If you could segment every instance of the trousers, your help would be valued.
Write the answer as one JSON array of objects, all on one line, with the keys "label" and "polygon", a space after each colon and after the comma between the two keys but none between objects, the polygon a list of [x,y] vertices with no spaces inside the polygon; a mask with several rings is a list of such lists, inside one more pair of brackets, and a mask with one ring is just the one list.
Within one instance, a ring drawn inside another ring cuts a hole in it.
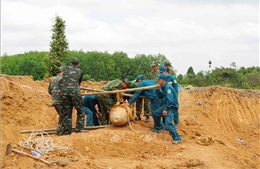
[{"label": "trousers", "polygon": [[63,110],[61,114],[61,125],[60,132],[56,134],[61,135],[67,135],[71,134],[72,126],[72,113],[73,107],[75,107],[77,111],[77,115],[75,132],[79,132],[83,129],[84,125],[84,115],[83,104],[82,99],[80,95],[71,96],[63,95],[62,98],[62,106]]},{"label": "trousers", "polygon": [[93,126],[93,113],[89,108],[84,106],[84,111],[87,116],[86,119],[86,126]]},{"label": "trousers", "polygon": [[165,127],[165,126],[161,120],[159,121],[159,125],[156,124],[155,121],[156,116],[155,116],[157,112],[157,111],[160,107],[161,106],[161,102],[162,100],[157,97],[155,97],[155,98],[151,100],[150,108],[152,113],[153,121],[154,119],[154,129],[163,130],[167,129]]},{"label": "trousers", "polygon": [[[175,125],[174,126],[172,122],[174,118],[174,116],[178,114],[178,111],[174,110],[168,110],[167,112],[167,116],[163,118],[165,118],[165,125],[169,132],[169,133],[173,139],[174,140],[181,140],[180,136],[177,131]],[[156,110],[154,117],[154,120],[156,128],[157,129],[159,130],[160,128],[160,124],[162,115],[163,107],[160,107],[160,108]]]},{"label": "trousers", "polygon": [[56,130],[56,133],[59,133],[62,121],[61,123],[61,119],[62,109],[62,104],[57,104],[53,105],[55,109],[59,116]]}]

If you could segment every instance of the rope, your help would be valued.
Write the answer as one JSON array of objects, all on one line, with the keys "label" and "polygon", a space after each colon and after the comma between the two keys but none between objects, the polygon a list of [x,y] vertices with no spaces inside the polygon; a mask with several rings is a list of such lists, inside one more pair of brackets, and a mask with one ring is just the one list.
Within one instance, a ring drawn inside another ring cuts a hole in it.
[{"label": "rope", "polygon": [[144,133],[140,131],[136,131],[133,127],[131,121],[131,119],[134,119],[134,117],[133,113],[129,112],[126,106],[127,105],[123,105],[123,106],[125,109],[128,115],[127,118],[128,123],[130,128],[135,134],[140,135],[138,136],[142,139],[144,137]]},{"label": "rope", "polygon": [[33,131],[30,135],[28,139],[23,139],[25,140],[21,141],[18,143],[21,148],[26,148],[31,150],[35,150],[41,154],[50,154],[50,152],[57,150],[71,150],[70,145],[66,146],[60,143],[54,143],[53,140],[49,134],[45,132],[39,131]]},{"label": "rope", "polygon": [[47,95],[49,95],[48,92],[44,91],[45,90],[40,90],[27,85],[26,85],[16,82],[9,80],[3,77],[0,77],[0,78],[9,82],[10,83],[16,84],[24,88],[28,88],[27,89],[35,91],[46,94]]},{"label": "rope", "polygon": [[[71,150],[76,153],[84,160],[91,162],[90,160],[85,158],[77,151],[69,147],[72,145],[64,146],[63,144],[59,143],[54,144],[53,140],[49,134],[45,132],[41,131],[33,131],[28,138],[29,139],[24,139],[24,141],[21,141],[18,143],[19,145],[22,149],[25,148],[32,150],[34,150],[38,152],[42,155],[46,154],[50,154],[50,152],[57,150],[67,150],[67,151]],[[104,169],[108,167],[104,166],[98,164],[92,163],[92,165],[93,165],[102,169]]]}]

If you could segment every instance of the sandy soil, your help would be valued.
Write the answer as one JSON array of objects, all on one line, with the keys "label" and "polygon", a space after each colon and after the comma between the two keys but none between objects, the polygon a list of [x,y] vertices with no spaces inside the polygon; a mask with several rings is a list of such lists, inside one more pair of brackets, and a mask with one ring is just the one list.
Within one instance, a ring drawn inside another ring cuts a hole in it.
[{"label": "sandy soil", "polygon": [[[16,149],[20,149],[17,143],[31,134],[20,134],[20,130],[35,129],[55,128],[57,120],[57,115],[54,109],[50,104],[52,99],[47,93],[47,87],[50,80],[40,81],[33,81],[31,76],[10,76],[0,75],[1,85],[1,167],[6,169],[31,168],[68,168],[77,169],[100,168],[127,169],[184,169],[188,168],[197,169],[244,169],[246,168],[255,169],[259,168],[259,162],[260,106],[260,91],[239,90],[215,86],[206,88],[196,88],[189,90],[180,91],[179,97],[180,103],[180,123],[178,130],[182,137],[184,143],[177,145],[173,145],[169,134],[165,132],[157,134],[148,131],[153,126],[153,121],[147,124],[142,121],[133,123],[133,127],[138,133],[134,133],[128,126],[121,128],[109,127],[78,134],[73,133],[71,136],[60,136],[50,135],[55,142],[59,142],[65,145],[70,145],[76,151],[55,151],[40,158],[50,161],[59,159],[60,163],[49,166],[25,156],[13,153],[6,156],[5,152],[7,144],[11,143]],[[98,89],[107,82],[84,82],[83,86],[94,88]],[[243,142],[238,141],[238,138],[242,138]],[[76,114],[74,113],[74,124],[75,122]]]}]

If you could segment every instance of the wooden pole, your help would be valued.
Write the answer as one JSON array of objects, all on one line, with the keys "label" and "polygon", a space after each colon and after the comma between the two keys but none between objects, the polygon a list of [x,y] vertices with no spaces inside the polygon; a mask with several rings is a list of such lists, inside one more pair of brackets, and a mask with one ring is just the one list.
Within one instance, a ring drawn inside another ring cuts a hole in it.
[{"label": "wooden pole", "polygon": [[[123,93],[124,96],[133,97],[133,94]],[[147,98],[144,96],[140,96],[137,98]]]},{"label": "wooden pole", "polygon": [[105,90],[96,89],[83,87],[79,87],[83,90],[85,90],[99,92],[103,92]]},{"label": "wooden pole", "polygon": [[[35,129],[27,130],[23,130],[19,133],[23,134],[28,133],[32,133],[34,131],[50,132],[57,130],[55,129],[57,128],[51,128],[49,129]],[[112,126],[113,125],[101,125],[99,126],[90,126],[82,128],[85,130],[92,130],[99,129]],[[76,130],[74,129],[76,128],[72,128],[72,131]]]},{"label": "wooden pole", "polygon": [[[91,88],[79,87],[83,90],[85,90],[98,92],[102,92],[105,90],[93,89]],[[125,96],[132,97],[133,95],[134,94],[124,93],[122,94]],[[139,98],[145,98],[145,96],[139,96]]]},{"label": "wooden pole", "polygon": [[121,90],[107,91],[96,92],[88,93],[83,93],[82,96],[90,95],[94,95],[107,94],[115,94],[121,92],[132,92],[136,91],[145,90],[156,88],[158,87],[158,85],[154,85],[152,86],[142,87],[138,88],[134,88]]}]

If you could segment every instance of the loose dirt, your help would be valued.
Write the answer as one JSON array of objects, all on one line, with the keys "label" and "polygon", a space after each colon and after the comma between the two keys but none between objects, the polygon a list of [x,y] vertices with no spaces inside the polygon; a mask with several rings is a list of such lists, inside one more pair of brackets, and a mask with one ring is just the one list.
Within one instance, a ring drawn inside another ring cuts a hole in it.
[{"label": "loose dirt", "polygon": [[[50,79],[43,81],[33,81],[31,76],[10,76],[0,75],[1,85],[1,167],[6,169],[29,168],[66,168],[77,169],[100,168],[127,169],[185,169],[189,168],[196,169],[241,169],[250,168],[255,169],[259,168],[259,163],[260,105],[260,91],[240,90],[221,87],[216,86],[204,88],[196,88],[189,90],[184,90],[179,92],[180,109],[180,123],[178,130],[184,142],[178,145],[173,145],[171,138],[168,133],[164,132],[158,134],[150,132],[149,129],[153,126],[153,122],[148,123],[144,123],[144,117],[142,117],[142,121],[133,123],[133,127],[138,133],[134,133],[128,126],[120,128],[110,127],[67,136],[59,136],[51,135],[54,142],[66,145],[70,145],[75,151],[55,151],[48,155],[41,157],[49,161],[56,160],[57,162],[50,167],[40,162],[22,155],[12,153],[6,157],[5,152],[8,143],[12,144],[14,148],[19,149],[18,142],[29,137],[30,134],[20,134],[20,130],[55,128],[57,121],[57,115],[54,109],[51,105],[51,97],[47,94],[47,89]],[[101,88],[107,82],[84,82],[81,86],[97,89]],[[76,113],[74,111],[73,118],[73,125],[75,126]]]}]

